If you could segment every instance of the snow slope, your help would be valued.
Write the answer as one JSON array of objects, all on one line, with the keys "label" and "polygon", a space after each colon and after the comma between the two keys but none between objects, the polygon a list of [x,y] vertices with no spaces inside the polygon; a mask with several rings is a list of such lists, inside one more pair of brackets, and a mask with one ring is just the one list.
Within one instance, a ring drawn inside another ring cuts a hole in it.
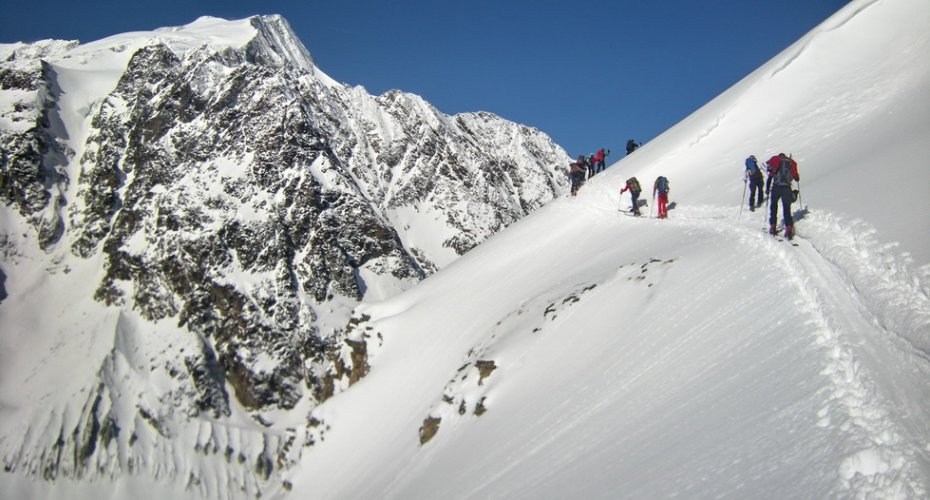
[{"label": "snow slope", "polygon": [[[371,373],[357,385],[316,410],[331,425],[322,444],[305,456],[290,494],[304,498],[564,498],[568,497],[925,498],[930,488],[930,249],[928,175],[921,155],[930,145],[929,3],[919,0],[857,1],[852,3],[721,96],[584,187],[577,199],[561,199],[499,234],[416,287],[393,299],[362,305],[355,314],[369,320]],[[802,201],[795,205],[799,238],[796,247],[764,234],[765,215],[740,211],[742,160],[751,153],[763,159],[782,151],[793,154],[800,164]],[[618,215],[618,187],[633,174],[647,187],[659,173],[671,178],[673,208],[667,221]],[[439,423],[435,434],[422,445],[423,432]]]},{"label": "snow slope", "polygon": [[[618,497],[853,498],[926,498],[930,489],[930,250],[926,169],[921,154],[930,144],[930,68],[928,64],[930,4],[923,0],[855,0],[807,36],[674,128],[589,182],[577,198],[558,200],[503,231],[402,295],[361,305],[354,313],[368,341],[370,372],[364,379],[313,411],[326,427],[281,484],[262,486],[263,498],[614,498]],[[749,153],[763,159],[782,150],[800,163],[802,199],[797,209],[797,247],[764,234],[764,213],[740,211],[742,161]],[[0,498],[179,497],[179,485],[132,476],[114,481],[37,483],[6,473],[0,481]],[[673,208],[667,221],[618,214],[620,183],[635,174],[646,188],[659,173],[671,178]],[[128,370],[114,360],[112,376],[145,377],[135,363]],[[19,411],[0,405],[6,417]],[[187,485],[191,498],[203,490]]]}]

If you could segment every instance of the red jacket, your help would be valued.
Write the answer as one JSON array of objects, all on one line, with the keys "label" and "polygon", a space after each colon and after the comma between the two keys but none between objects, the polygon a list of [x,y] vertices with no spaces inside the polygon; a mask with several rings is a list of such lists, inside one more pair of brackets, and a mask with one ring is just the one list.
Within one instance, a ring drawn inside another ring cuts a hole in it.
[{"label": "red jacket", "polygon": [[621,194],[629,190],[629,191],[634,192],[638,194],[641,190],[636,188],[640,187],[639,186],[638,182],[634,176],[626,181],[625,186],[621,190]]},{"label": "red jacket", "polygon": [[[770,177],[775,175],[778,170],[780,166],[782,154],[771,157],[766,163],[768,170],[768,174]],[[791,172],[791,176],[795,181],[799,181],[798,166],[796,162],[792,158],[787,158],[790,163]]]},{"label": "red jacket", "polygon": [[596,152],[594,156],[594,160],[597,162],[602,162],[604,159],[604,151],[605,150],[601,149]]}]

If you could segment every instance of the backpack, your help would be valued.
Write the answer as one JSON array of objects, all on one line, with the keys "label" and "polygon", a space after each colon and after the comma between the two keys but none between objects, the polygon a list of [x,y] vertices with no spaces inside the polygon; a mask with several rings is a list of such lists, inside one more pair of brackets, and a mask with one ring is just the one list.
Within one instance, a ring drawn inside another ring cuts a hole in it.
[{"label": "backpack", "polygon": [[630,187],[630,191],[634,192],[639,193],[641,192],[641,188],[640,185],[635,177],[633,177],[627,180],[627,182]]},{"label": "backpack", "polygon": [[791,166],[792,160],[786,156],[782,156],[777,170],[774,175],[773,182],[773,186],[790,186],[792,178]]},{"label": "backpack", "polygon": [[762,174],[757,163],[756,158],[752,156],[747,158],[745,164],[750,176],[755,177]]},{"label": "backpack", "polygon": [[659,176],[656,181],[656,186],[659,194],[667,194],[669,190],[669,184],[667,178],[663,176]]}]

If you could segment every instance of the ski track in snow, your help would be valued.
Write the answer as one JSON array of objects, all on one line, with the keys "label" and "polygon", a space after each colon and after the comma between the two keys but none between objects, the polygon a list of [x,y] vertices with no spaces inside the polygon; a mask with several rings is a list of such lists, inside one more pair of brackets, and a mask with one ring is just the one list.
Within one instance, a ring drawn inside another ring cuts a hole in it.
[{"label": "ski track in snow", "polygon": [[[895,416],[909,412],[885,398],[873,376],[874,363],[869,364],[867,349],[889,351],[917,366],[923,381],[930,379],[930,341],[930,299],[919,279],[907,272],[910,262],[887,252],[892,245],[879,246],[871,237],[874,232],[861,223],[846,224],[829,214],[807,214],[795,223],[801,235],[793,241],[797,246],[774,239],[755,220],[760,214],[740,217],[730,214],[721,219],[719,208],[705,206],[673,211],[665,222],[722,233],[737,233],[740,241],[756,248],[770,261],[777,263],[798,293],[797,306],[809,316],[815,333],[814,343],[824,354],[822,374],[829,380],[832,390],[816,417],[820,427],[837,426],[847,437],[846,448],[852,450],[838,466],[838,488],[842,495],[860,498],[923,498],[927,497],[926,468],[930,443],[916,443],[908,438]],[[916,418],[922,420],[918,406]]]}]

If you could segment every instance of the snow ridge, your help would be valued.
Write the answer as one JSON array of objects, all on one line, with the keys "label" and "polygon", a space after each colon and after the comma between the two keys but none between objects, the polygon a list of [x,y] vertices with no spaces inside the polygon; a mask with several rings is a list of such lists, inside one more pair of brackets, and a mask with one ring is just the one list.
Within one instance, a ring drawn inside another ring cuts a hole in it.
[{"label": "snow ridge", "polygon": [[769,71],[769,78],[773,78],[781,72],[791,66],[793,62],[803,55],[807,49],[819,34],[832,31],[840,28],[866,10],[880,0],[867,0],[859,3],[833,16],[819,26],[813,31],[807,34],[786,51],[787,53],[779,56],[784,60]]},{"label": "snow ridge", "polygon": [[[322,415],[395,408],[390,417],[344,419],[324,448],[308,456],[294,489],[317,497],[460,498],[473,496],[536,497],[720,497],[923,498],[930,488],[930,362],[926,359],[928,246],[926,185],[927,99],[926,26],[930,5],[922,0],[855,0],[813,32],[666,133],[587,183],[576,198],[558,200],[475,249],[434,277],[393,300],[365,307],[385,341],[365,384],[320,408]],[[794,154],[801,166],[805,198],[818,201],[812,210],[798,211],[798,247],[768,236],[763,211],[737,217],[738,207],[721,208],[741,196],[743,161],[750,153],[764,159],[781,151]],[[616,188],[633,174],[644,184],[666,174],[680,203],[664,221],[618,216]],[[651,267],[638,288],[608,279],[630,261],[646,264],[652,257],[675,265]],[[353,463],[369,479],[360,485],[333,463]],[[556,303],[557,321],[543,321],[549,304]],[[596,283],[598,288],[580,295],[577,288]],[[353,450],[361,435],[370,446]],[[659,281],[651,269],[669,269]],[[371,429],[390,428],[389,439]]]},{"label": "snow ridge", "polygon": [[[180,481],[190,496],[349,498],[730,497],[921,498],[930,491],[930,362],[927,355],[930,265],[915,270],[905,247],[921,265],[930,258],[923,162],[928,135],[926,0],[855,0],[830,21],[673,129],[587,183],[577,198],[561,197],[518,223],[517,218],[564,192],[564,152],[542,135],[484,113],[443,116],[421,99],[395,90],[379,97],[328,82],[290,60],[302,57],[296,47],[244,54],[259,30],[249,21],[227,23],[207,18],[177,29],[90,44],[17,75],[2,116],[29,120],[2,139],[17,147],[15,175],[3,178],[0,243],[0,342],[0,456],[8,473],[0,483],[0,497],[34,477],[53,478],[32,491],[66,491],[69,475],[111,495],[134,476]],[[782,150],[796,153],[814,209],[798,209],[796,246],[767,235],[764,215],[720,206],[738,198],[744,156]],[[9,184],[5,181],[55,177],[36,153],[49,143],[41,111],[56,103],[77,154],[59,178],[69,182],[67,218],[87,235],[74,255],[75,234],[37,233],[35,212],[58,210],[43,197],[44,182]],[[667,221],[618,215],[616,187],[632,174],[645,186],[658,174],[669,176],[679,202]],[[107,85],[73,85],[88,64],[105,60],[121,70],[96,79]],[[13,104],[25,97],[42,97],[34,107]],[[412,281],[441,267],[442,271],[412,287]],[[876,199],[862,200],[862,185],[869,186]]]},{"label": "snow ridge", "polygon": [[257,63],[271,65],[267,59],[277,61],[279,65],[287,64],[305,71],[313,71],[314,65],[310,52],[306,48],[298,39],[285,19],[279,15],[272,16],[257,16],[250,19],[251,26],[255,28],[258,34],[249,44],[247,48],[247,53],[255,57]]}]

